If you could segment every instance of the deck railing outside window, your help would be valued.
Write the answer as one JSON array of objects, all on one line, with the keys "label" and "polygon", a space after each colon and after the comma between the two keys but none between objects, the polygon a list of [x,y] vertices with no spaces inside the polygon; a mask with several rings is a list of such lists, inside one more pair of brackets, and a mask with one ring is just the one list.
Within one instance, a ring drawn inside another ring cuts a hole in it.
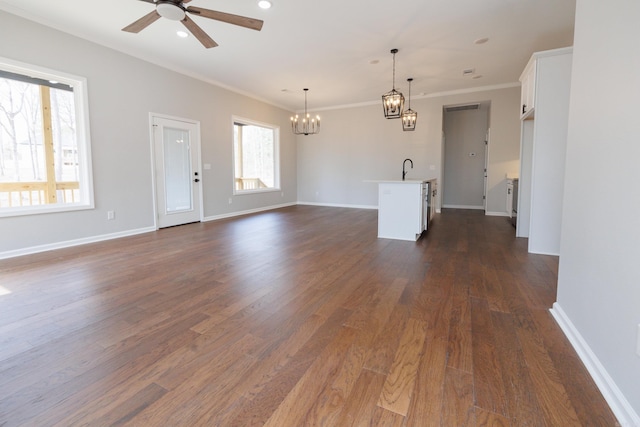
[{"label": "deck railing outside window", "polygon": [[80,153],[87,153],[87,145],[79,145],[78,125],[77,92],[81,87],[80,82],[62,83],[57,78],[44,76],[41,72],[23,73],[22,68],[17,72],[15,64],[0,64],[0,132],[0,210],[2,214],[38,212],[28,207],[54,208],[64,206],[79,206],[87,204],[87,183],[83,179]]},{"label": "deck railing outside window", "polygon": [[79,201],[79,182],[59,182],[55,183],[55,198],[49,196],[48,191],[48,184],[45,182],[14,182],[4,183],[0,182],[0,208],[23,206],[33,206],[46,204],[50,200],[55,200],[55,203],[74,203]]}]

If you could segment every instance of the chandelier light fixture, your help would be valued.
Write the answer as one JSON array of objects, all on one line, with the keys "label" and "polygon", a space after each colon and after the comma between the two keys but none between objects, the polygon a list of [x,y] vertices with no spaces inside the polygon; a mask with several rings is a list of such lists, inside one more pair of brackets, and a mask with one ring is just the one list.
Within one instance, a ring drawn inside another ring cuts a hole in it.
[{"label": "chandelier light fixture", "polygon": [[398,51],[398,49],[393,49],[390,51],[393,55],[393,86],[391,91],[386,93],[382,96],[383,108],[384,114],[387,119],[394,119],[399,118],[402,116],[404,105],[404,98],[403,94],[395,90],[395,55]]},{"label": "chandelier light fixture", "polygon": [[311,118],[307,111],[307,96],[308,88],[304,88],[305,98],[305,103],[304,114],[301,119],[297,114],[295,117],[291,117],[291,121],[292,129],[293,133],[297,135],[310,135],[319,133],[320,129],[320,118],[317,114],[315,118]]},{"label": "chandelier light fixture", "polygon": [[411,85],[413,78],[408,78],[407,80],[409,84],[409,94],[408,98],[409,108],[402,113],[402,123],[403,131],[414,131],[416,126],[417,117],[417,113],[411,109],[410,103]]}]

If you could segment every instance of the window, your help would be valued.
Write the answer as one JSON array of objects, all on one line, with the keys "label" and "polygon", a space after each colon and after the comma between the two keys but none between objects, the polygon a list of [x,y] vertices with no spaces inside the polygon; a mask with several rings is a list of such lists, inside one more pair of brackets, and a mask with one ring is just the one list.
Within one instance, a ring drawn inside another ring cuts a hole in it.
[{"label": "window", "polygon": [[254,122],[243,119],[234,118],[234,194],[242,193],[278,190],[280,186],[279,171],[279,128],[276,126]]},{"label": "window", "polygon": [[10,216],[57,211],[93,208],[93,199],[90,166],[90,146],[88,134],[88,117],[85,79],[0,58],[0,216]]}]

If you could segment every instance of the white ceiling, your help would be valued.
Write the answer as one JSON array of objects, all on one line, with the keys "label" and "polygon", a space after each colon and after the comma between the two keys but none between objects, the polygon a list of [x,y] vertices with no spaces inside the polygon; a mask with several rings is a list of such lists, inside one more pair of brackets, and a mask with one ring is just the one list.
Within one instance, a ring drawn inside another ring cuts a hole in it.
[{"label": "white ceiling", "polygon": [[[176,30],[185,28],[179,23],[162,18],[138,34],[125,33],[120,29],[153,10],[154,4],[136,0],[0,0],[1,9],[169,68],[292,110],[300,110],[304,104],[303,87],[309,87],[309,110],[379,101],[382,94],[390,90],[392,85],[392,48],[400,49],[396,57],[396,87],[407,96],[407,77],[414,77],[411,90],[412,98],[443,92],[514,83],[533,52],[572,45],[575,8],[575,0],[319,0],[272,0],[274,6],[268,10],[259,9],[256,0],[193,0],[189,5],[265,20],[260,32],[191,15],[192,19],[218,43],[218,47],[206,50],[193,36],[183,39],[176,37]],[[471,68],[482,78],[463,77],[462,70]],[[477,45],[473,40],[489,37],[488,43]]]}]

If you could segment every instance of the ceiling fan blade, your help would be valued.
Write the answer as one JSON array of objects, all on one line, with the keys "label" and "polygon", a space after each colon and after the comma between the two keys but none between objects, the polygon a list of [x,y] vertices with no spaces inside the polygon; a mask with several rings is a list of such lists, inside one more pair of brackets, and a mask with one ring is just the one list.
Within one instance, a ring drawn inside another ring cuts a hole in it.
[{"label": "ceiling fan blade", "polygon": [[157,2],[154,0],[139,0],[141,1],[150,3],[154,4]]},{"label": "ceiling fan blade", "polygon": [[243,27],[255,30],[260,31],[263,25],[263,21],[242,16],[225,13],[208,9],[190,6],[186,8],[187,12],[195,14],[200,16]]},{"label": "ceiling fan blade", "polygon": [[160,16],[155,10],[150,13],[146,15],[129,25],[123,28],[122,31],[130,32],[133,33],[137,33],[144,29],[151,24],[160,18]]},{"label": "ceiling fan blade", "polygon": [[200,41],[205,48],[211,48],[219,45],[210,37],[192,20],[188,16],[184,16],[186,17],[181,21],[186,28]]}]

